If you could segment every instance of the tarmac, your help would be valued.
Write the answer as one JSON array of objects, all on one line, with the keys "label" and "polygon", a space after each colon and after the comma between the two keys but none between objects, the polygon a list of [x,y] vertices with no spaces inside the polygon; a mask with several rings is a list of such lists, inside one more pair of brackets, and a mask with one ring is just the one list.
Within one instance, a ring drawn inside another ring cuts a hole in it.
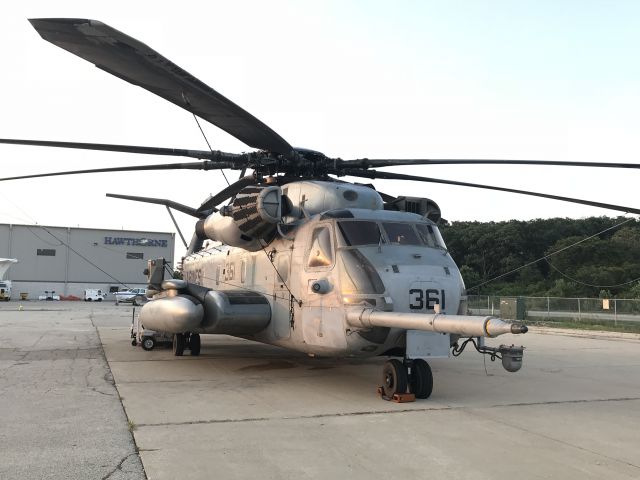
[{"label": "tarmac", "polygon": [[487,479],[502,478],[539,479],[640,479],[640,335],[534,329],[524,336],[506,335],[487,343],[519,343],[526,345],[523,370],[511,374],[470,348],[459,358],[433,359],[434,391],[430,399],[400,404],[381,400],[375,393],[385,358],[362,360],[313,358],[274,347],[224,336],[202,336],[202,356],[173,357],[170,349],[158,347],[150,352],[131,346],[129,335],[132,307],[107,304],[26,302],[21,312],[17,301],[0,305],[0,478],[193,479],[225,478],[296,479],[348,478],[353,479],[422,478]]}]

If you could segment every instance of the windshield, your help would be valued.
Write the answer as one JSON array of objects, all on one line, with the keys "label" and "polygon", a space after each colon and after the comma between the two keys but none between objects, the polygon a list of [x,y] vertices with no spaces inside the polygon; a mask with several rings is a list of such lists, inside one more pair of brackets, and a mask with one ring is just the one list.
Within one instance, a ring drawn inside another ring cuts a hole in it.
[{"label": "windshield", "polygon": [[378,245],[381,241],[381,235],[380,230],[376,222],[368,221],[338,221],[338,226],[343,238],[345,246]]},{"label": "windshield", "polygon": [[384,222],[383,227],[387,234],[388,239],[392,243],[403,245],[421,245],[421,241],[413,228],[411,224],[403,223],[398,223]]},{"label": "windshield", "polygon": [[444,242],[437,228],[435,228],[431,225],[425,224],[417,224],[416,226],[419,234],[425,244],[430,247],[437,248],[441,248],[446,249]]},{"label": "windshield", "polygon": [[343,247],[378,245],[384,242],[382,235],[382,231],[386,232],[386,237],[391,244],[402,245],[423,245],[432,248],[438,248],[447,249],[438,229],[433,224],[423,223],[383,222],[379,224],[374,221],[356,220],[352,221],[337,221],[339,234],[338,239],[338,246]]}]

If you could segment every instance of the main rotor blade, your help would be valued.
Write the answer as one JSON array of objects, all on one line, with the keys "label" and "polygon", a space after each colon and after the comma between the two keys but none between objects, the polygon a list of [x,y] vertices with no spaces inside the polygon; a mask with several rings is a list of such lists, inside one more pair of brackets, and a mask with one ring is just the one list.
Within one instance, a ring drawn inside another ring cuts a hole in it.
[{"label": "main rotor blade", "polygon": [[640,169],[640,164],[632,163],[610,162],[559,161],[547,160],[518,160],[508,159],[504,160],[492,159],[368,159],[343,160],[338,163],[338,167],[355,168],[378,168],[392,166],[421,165],[483,165],[487,164],[506,165],[531,165],[564,166],[597,167],[606,168],[623,168]]},{"label": "main rotor blade", "polygon": [[252,176],[245,176],[227,187],[221,191],[204,201],[197,210],[197,212],[202,213],[213,210],[215,211],[215,207],[228,198],[234,196],[244,188],[248,186],[256,184],[256,179]]},{"label": "main rotor blade", "polygon": [[[215,152],[200,150],[181,149],[154,147],[107,144],[72,142],[49,141],[21,139],[0,139],[0,143],[11,144],[65,148],[106,151],[142,154],[172,156],[178,156],[201,159],[217,159],[220,152]],[[233,156],[233,154],[223,154],[227,156]],[[240,157],[240,155],[235,156]]]},{"label": "main rotor blade", "polygon": [[354,170],[345,170],[343,173],[350,176],[369,178],[408,180],[432,183],[478,188],[539,197],[580,204],[619,211],[629,213],[640,214],[640,209],[610,204],[548,194],[534,192],[479,184],[440,179],[378,171],[372,170],[368,171]]},{"label": "main rotor blade", "polygon": [[222,162],[205,161],[201,162],[182,163],[168,164],[145,165],[118,167],[78,170],[46,173],[0,178],[0,181],[5,181],[35,178],[70,175],[94,173],[137,171],[168,170],[208,170],[230,168],[229,162]]},{"label": "main rotor blade", "polygon": [[286,155],[291,154],[292,148],[287,142],[268,126],[190,74],[143,43],[97,20],[65,18],[53,19],[30,19],[31,24],[44,39],[92,63],[99,68],[121,79],[145,89],[208,121],[252,147]]},{"label": "main rotor blade", "polygon": [[141,202],[162,205],[169,207],[186,214],[198,218],[205,218],[206,215],[199,212],[194,208],[181,204],[171,200],[148,197],[133,196],[107,193],[106,196],[109,197],[122,199]]}]

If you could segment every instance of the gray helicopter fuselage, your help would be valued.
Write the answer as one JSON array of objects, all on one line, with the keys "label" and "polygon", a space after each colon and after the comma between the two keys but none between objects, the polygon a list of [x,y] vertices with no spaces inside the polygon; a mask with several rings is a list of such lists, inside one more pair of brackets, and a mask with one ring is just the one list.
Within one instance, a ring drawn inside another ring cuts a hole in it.
[{"label": "gray helicopter fuselage", "polygon": [[220,291],[246,290],[263,294],[271,307],[271,318],[267,328],[246,338],[317,355],[344,356],[372,356],[404,346],[406,329],[380,327],[366,328],[355,326],[347,320],[347,312],[363,307],[389,312],[458,314],[464,293],[464,285],[458,269],[445,247],[436,225],[432,221],[412,213],[383,210],[381,197],[371,188],[346,184],[314,181],[294,183],[285,187],[293,208],[289,208],[289,222],[271,243],[256,251],[213,244],[183,260],[184,280]]}]

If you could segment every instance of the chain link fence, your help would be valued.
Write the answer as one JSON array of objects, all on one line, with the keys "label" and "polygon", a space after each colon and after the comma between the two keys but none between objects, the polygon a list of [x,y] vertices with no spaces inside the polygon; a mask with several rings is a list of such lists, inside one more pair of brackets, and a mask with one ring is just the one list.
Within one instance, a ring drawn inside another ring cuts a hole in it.
[{"label": "chain link fence", "polygon": [[468,295],[468,308],[472,314],[481,315],[494,315],[502,318],[516,320],[526,320],[530,322],[575,322],[624,324],[628,322],[636,322],[640,328],[640,299],[618,299],[580,298],[505,296]]}]

